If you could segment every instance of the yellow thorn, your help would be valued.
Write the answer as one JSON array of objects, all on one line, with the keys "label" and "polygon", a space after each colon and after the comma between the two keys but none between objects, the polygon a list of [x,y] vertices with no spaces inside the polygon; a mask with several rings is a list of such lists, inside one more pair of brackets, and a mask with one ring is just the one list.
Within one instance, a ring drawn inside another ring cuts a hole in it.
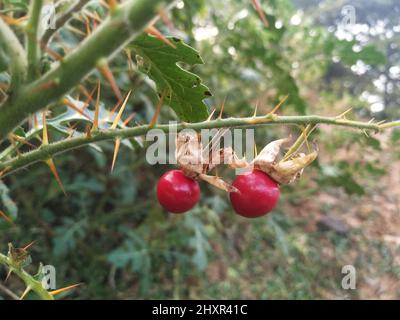
[{"label": "yellow thorn", "polygon": [[13,133],[11,133],[10,136],[12,139],[18,140],[17,141],[27,145],[34,148],[35,146],[22,137],[19,136]]},{"label": "yellow thorn", "polygon": [[39,44],[42,50],[46,52],[50,57],[57,61],[62,61],[64,57],[55,51],[51,49],[42,43],[40,41]]},{"label": "yellow thorn", "polygon": [[276,112],[283,104],[287,99],[289,96],[290,95],[286,95],[283,99],[281,99],[279,103],[266,115],[269,116],[275,114]]},{"label": "yellow thorn", "polygon": [[121,104],[123,100],[124,99],[120,99],[114,107],[113,109],[109,111],[108,116],[108,120],[112,120],[111,119],[113,115],[119,107]]},{"label": "yellow thorn", "polygon": [[308,152],[311,152],[311,150],[308,140],[309,133],[307,134],[308,133],[304,131],[306,130],[302,130],[302,134],[304,141],[304,142],[306,145]]},{"label": "yellow thorn", "polygon": [[33,116],[33,123],[35,130],[38,126],[38,122],[37,115],[36,112]]},{"label": "yellow thorn", "polygon": [[63,103],[72,109],[76,111],[83,116],[89,120],[91,120],[89,116],[83,111],[74,104],[73,102],[66,98],[62,99]]},{"label": "yellow thorn", "polygon": [[255,143],[254,148],[254,156],[257,157],[258,153],[257,146]]},{"label": "yellow thorn", "polygon": [[69,24],[67,24],[66,27],[68,29],[74,33],[78,34],[85,37],[86,35],[85,33],[78,29],[74,27]]},{"label": "yellow thorn", "polygon": [[78,87],[79,91],[85,95],[86,97],[90,97],[90,94],[87,90],[83,85],[79,85]]},{"label": "yellow thorn", "polygon": [[370,124],[374,122],[375,120],[375,118],[371,118],[368,122],[368,124]]},{"label": "yellow thorn", "polygon": [[15,223],[10,219],[12,218],[9,218],[1,209],[0,212],[0,216],[4,218],[8,223],[14,226],[15,226]]},{"label": "yellow thorn", "polygon": [[158,31],[154,26],[150,26],[145,29],[145,31],[148,33],[154,36],[169,46],[175,49],[176,49],[176,46],[169,40],[162,35],[160,31]]},{"label": "yellow thorn", "polygon": [[98,67],[101,73],[105,78],[110,85],[112,90],[118,100],[122,98],[122,96],[121,92],[117,84],[112,72],[107,63],[108,62],[102,62]]},{"label": "yellow thorn", "polygon": [[85,22],[86,30],[86,35],[90,35],[91,34],[90,23],[90,22],[89,18],[85,16],[84,18]]},{"label": "yellow thorn", "polygon": [[207,122],[211,120],[213,116],[216,111],[216,109],[213,109],[206,121],[207,121]]},{"label": "yellow thorn", "polygon": [[0,178],[8,172],[6,171],[8,171],[12,168],[8,166],[9,167],[6,167],[2,170],[0,172]]},{"label": "yellow thorn", "polygon": [[365,129],[362,130],[366,137],[369,138],[370,137]]},{"label": "yellow thorn", "polygon": [[111,173],[113,170],[117,159],[118,153],[120,148],[121,140],[122,139],[118,138],[115,140],[115,144],[113,157],[111,169]]},{"label": "yellow thorn", "polygon": [[380,125],[386,122],[386,120],[382,120],[378,122],[375,124]]},{"label": "yellow thorn", "polygon": [[153,116],[149,125],[151,129],[153,127],[154,127],[157,122],[157,120],[159,116],[161,108],[163,104],[164,99],[166,95],[166,91],[164,91],[160,98],[158,103],[157,104],[154,115]]},{"label": "yellow thorn", "polygon": [[22,249],[27,250],[36,243],[36,240],[33,241],[27,245],[22,248]]},{"label": "yellow thorn", "polygon": [[[312,131],[316,128],[316,125],[314,125],[308,124],[305,129],[301,129],[302,131],[301,135],[299,136],[295,142],[289,149],[286,153],[281,161],[284,161],[290,158],[296,151],[300,149],[304,142],[305,143],[306,142],[308,144],[307,140]],[[306,147],[310,148],[309,146]]]},{"label": "yellow thorn", "polygon": [[50,294],[54,296],[63,292],[65,292],[75,288],[82,285],[82,283],[78,283],[78,284],[71,285],[63,288],[48,292],[50,293]]},{"label": "yellow thorn", "polygon": [[352,107],[348,109],[336,117],[338,119],[346,117],[344,116],[346,115],[354,109]]},{"label": "yellow thorn", "polygon": [[45,161],[46,163],[49,167],[55,178],[63,193],[67,196],[66,192],[64,188],[61,180],[59,176],[55,165],[53,159],[49,159]]},{"label": "yellow thorn", "polygon": [[257,12],[265,27],[269,27],[269,25],[268,20],[267,20],[263,10],[258,0],[252,0],[252,2]]},{"label": "yellow thorn", "polygon": [[87,10],[83,10],[84,15],[85,15],[98,22],[102,22],[102,21],[98,14],[96,13],[98,12],[91,13],[91,12]]},{"label": "yellow thorn", "polygon": [[123,122],[123,126],[127,126],[130,121],[136,116],[136,113],[132,113],[131,115],[126,118]]},{"label": "yellow thorn", "polygon": [[[95,86],[89,94],[88,92],[88,95],[85,100],[84,105],[81,110],[84,112],[91,102],[93,97],[94,92],[97,90],[97,86]],[[78,98],[75,100],[79,100],[79,96]]]},{"label": "yellow thorn", "polygon": [[256,103],[254,112],[253,117],[256,117],[257,116],[257,112],[259,101],[256,102]]},{"label": "yellow thorn", "polygon": [[125,108],[129,98],[131,94],[131,91],[129,91],[119,111],[112,124],[111,129],[116,129],[117,126],[119,121],[120,121],[122,114]]},{"label": "yellow thorn", "polygon": [[12,269],[9,269],[9,270],[4,281],[4,283],[6,283],[10,277],[12,273]]},{"label": "yellow thorn", "polygon": [[27,294],[31,291],[31,287],[28,286],[23,293],[20,298],[20,300],[23,300]]},{"label": "yellow thorn", "polygon": [[12,25],[19,26],[21,25],[23,21],[28,19],[28,16],[26,16],[16,19],[12,17],[5,15],[0,15],[0,19],[1,17],[7,24]]},{"label": "yellow thorn", "polygon": [[100,85],[100,81],[98,81],[97,94],[95,107],[95,111],[93,123],[92,131],[94,131],[98,130],[99,111],[100,97],[100,92],[101,88]]},{"label": "yellow thorn", "polygon": [[221,119],[222,117],[222,116],[224,109],[226,101],[226,97],[225,97],[221,106],[221,109],[219,114],[218,119]]},{"label": "yellow thorn", "polygon": [[43,135],[42,144],[44,145],[48,145],[49,140],[48,137],[47,125],[46,118],[46,111],[47,110],[43,111],[42,118],[43,131]]}]

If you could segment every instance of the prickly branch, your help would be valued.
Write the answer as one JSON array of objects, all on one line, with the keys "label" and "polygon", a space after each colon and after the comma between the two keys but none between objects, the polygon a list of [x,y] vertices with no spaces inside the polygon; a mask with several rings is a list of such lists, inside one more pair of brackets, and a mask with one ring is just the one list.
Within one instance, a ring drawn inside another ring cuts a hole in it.
[{"label": "prickly branch", "polygon": [[32,275],[25,271],[23,268],[30,264],[31,260],[28,249],[36,242],[34,241],[22,248],[15,248],[10,242],[8,246],[9,250],[7,255],[0,254],[0,265],[4,265],[8,269],[8,274],[6,280],[13,274],[20,278],[25,284],[26,288],[19,298],[21,301],[31,291],[37,294],[38,297],[43,300],[54,300],[58,294],[69,291],[81,285],[81,283],[70,285],[56,290],[50,291],[46,290],[42,282],[44,278],[43,267],[42,263],[39,265],[39,269],[36,275]]},{"label": "prickly branch", "polygon": [[16,96],[16,92],[18,88],[24,81],[26,76],[27,68],[27,62],[25,53],[24,49],[18,39],[14,33],[6,23],[0,18],[0,42],[5,54],[10,62],[10,69],[12,77],[11,80],[11,86],[10,91],[14,92],[14,96]]},{"label": "prickly branch", "polygon": [[90,136],[86,135],[81,135],[77,137],[71,138],[41,146],[37,149],[15,157],[9,160],[0,163],[0,171],[5,176],[39,161],[45,161],[55,155],[93,143],[108,140],[122,139],[142,136],[152,129],[156,129],[168,132],[173,130],[192,129],[198,131],[202,129],[242,127],[252,127],[281,124],[288,125],[310,125],[324,124],[348,127],[363,130],[378,132],[390,128],[400,126],[400,121],[393,122],[382,124],[371,122],[364,122],[348,120],[344,118],[332,117],[325,117],[316,115],[302,116],[280,116],[273,114],[268,114],[265,116],[238,118],[230,118],[210,120],[194,123],[165,124],[155,125],[151,124],[147,125],[141,125],[131,128],[100,130],[92,132]]},{"label": "prickly branch", "polygon": [[[134,1],[128,1],[113,9],[108,18],[72,52],[61,61],[57,66],[34,82],[21,89],[14,100],[8,100],[1,106],[0,123],[0,141],[4,139],[14,128],[29,116],[61,98],[73,88],[84,78],[94,70],[101,61],[109,58],[126,44],[140,34],[166,5],[175,1],[169,0],[138,0]],[[0,25],[5,30],[10,28],[2,21]],[[7,36],[8,32],[4,33],[0,28],[0,33]]]},{"label": "prickly branch", "polygon": [[[39,276],[33,276],[26,272],[23,267],[24,261],[28,256],[16,255],[17,249],[13,248],[11,244],[9,244],[9,252],[7,256],[0,253],[0,264],[6,266],[10,274],[14,274],[18,276],[22,280],[23,280],[26,286],[26,289],[21,297],[22,298],[30,291],[35,292],[41,299],[46,300],[54,300],[54,296],[48,291],[44,288],[41,281]],[[40,265],[38,275],[42,274],[41,273],[41,267]],[[20,252],[22,252],[23,248],[19,248]],[[28,253],[25,249],[24,252]]]}]

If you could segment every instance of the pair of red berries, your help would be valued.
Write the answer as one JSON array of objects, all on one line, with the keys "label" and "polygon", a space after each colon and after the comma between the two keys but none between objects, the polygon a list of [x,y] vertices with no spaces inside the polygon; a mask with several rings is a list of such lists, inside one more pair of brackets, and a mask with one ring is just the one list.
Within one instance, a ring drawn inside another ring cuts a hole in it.
[{"label": "pair of red berries", "polygon": [[[266,214],[273,210],[279,200],[280,192],[279,185],[264,172],[257,170],[236,177],[232,185],[240,192],[230,192],[230,200],[234,209],[239,215],[250,218],[258,217]],[[198,182],[188,177],[180,170],[172,170],[165,173],[160,179],[157,186],[157,195],[159,203],[168,211],[174,213],[182,213],[191,209],[196,205],[200,198],[200,188]]]}]

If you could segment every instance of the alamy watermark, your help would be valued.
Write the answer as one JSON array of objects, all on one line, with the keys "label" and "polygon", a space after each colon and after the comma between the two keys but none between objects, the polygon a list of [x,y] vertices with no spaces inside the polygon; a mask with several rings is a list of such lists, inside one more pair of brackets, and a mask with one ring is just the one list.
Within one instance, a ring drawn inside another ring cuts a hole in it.
[{"label": "alamy watermark", "polygon": [[42,268],[42,277],[41,284],[42,282],[42,287],[47,290],[55,290],[56,288],[56,268],[52,265],[44,265]]},{"label": "alamy watermark", "polygon": [[[145,137],[146,141],[151,143],[148,147],[146,153],[146,160],[150,165],[161,164],[177,164],[177,139],[192,139],[189,143],[185,141],[188,145],[189,150],[194,154],[198,151],[198,157],[192,157],[189,164],[228,164],[229,159],[219,155],[218,150],[230,148],[240,157],[245,157],[249,163],[254,159],[255,141],[255,136],[254,129],[235,129],[231,130],[227,129],[203,129],[198,132],[192,129],[186,129],[180,130],[178,135],[177,122],[170,122],[169,126],[170,128],[168,132],[158,129],[152,129],[148,131]],[[213,157],[208,157],[209,154],[213,154]]]},{"label": "alamy watermark", "polygon": [[55,3],[51,2],[44,5],[41,12],[41,30],[45,31],[49,29],[56,29],[56,8]]},{"label": "alamy watermark", "polygon": [[344,290],[355,290],[356,288],[356,283],[357,279],[356,268],[352,265],[344,265],[341,270],[342,274],[345,274],[342,279],[341,285]]},{"label": "alamy watermark", "polygon": [[354,6],[350,5],[346,5],[342,7],[341,12],[342,17],[340,25],[344,30],[348,30],[353,27],[356,23],[356,10]]}]

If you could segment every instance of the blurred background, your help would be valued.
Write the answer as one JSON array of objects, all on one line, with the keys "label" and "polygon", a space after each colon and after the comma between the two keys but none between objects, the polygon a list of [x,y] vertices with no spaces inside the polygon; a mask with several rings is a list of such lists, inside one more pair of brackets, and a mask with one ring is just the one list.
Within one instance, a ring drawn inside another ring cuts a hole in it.
[{"label": "blurred background", "polygon": [[[0,251],[6,253],[8,241],[20,247],[36,240],[31,252],[34,263],[27,268],[34,273],[39,262],[55,265],[57,273],[57,287],[83,282],[82,286],[68,294],[71,299],[306,299],[400,299],[400,130],[388,131],[378,135],[368,135],[356,130],[320,125],[311,136],[320,148],[319,157],[295,184],[283,188],[280,202],[274,213],[252,221],[233,214],[226,193],[202,183],[202,197],[198,206],[186,215],[167,214],[156,202],[155,187],[159,177],[171,167],[165,165],[151,166],[145,160],[146,149],[136,145],[122,148],[114,171],[110,173],[113,142],[100,143],[101,149],[84,148],[54,158],[68,196],[64,196],[46,165],[38,164],[0,181],[0,207],[15,217],[16,228],[0,220]],[[290,96],[278,113],[288,115],[315,114],[335,116],[352,107],[354,111],[346,117],[359,119],[394,120],[400,118],[400,3],[395,0],[313,1],[295,0],[260,0],[268,26],[262,22],[250,0],[185,0],[178,3],[169,16],[169,22],[160,22],[156,27],[166,35],[177,36],[199,51],[205,65],[182,66],[198,74],[214,95],[206,101],[210,108],[219,108],[226,98],[224,116],[250,116],[257,101],[259,114],[265,114],[285,96]],[[148,78],[127,61],[127,54],[121,53],[109,64],[122,92],[135,91],[126,114],[136,112],[136,121],[147,124],[153,115],[157,97]],[[256,129],[256,141],[259,149],[273,139],[301,133],[298,127],[266,126]],[[82,38],[71,29],[64,30],[52,44],[52,50],[63,53],[63,46],[74,48]],[[352,264],[357,270],[357,286],[355,290],[343,290],[341,267]],[[102,101],[107,108],[112,108],[116,100],[108,83],[102,79]],[[24,291],[21,281],[12,275],[6,286],[16,292]],[[163,108],[159,121],[166,122],[177,118],[169,108]],[[101,74],[96,74],[83,83],[88,88],[93,88]],[[87,26],[77,17],[70,25],[79,31]],[[102,13],[98,1],[92,1],[87,10]],[[28,1],[6,1],[9,6],[24,5]],[[233,172],[219,172],[233,180]],[[6,278],[6,270],[0,269],[0,279]],[[0,291],[0,299],[8,297]],[[55,141],[57,132],[50,136]]]}]

